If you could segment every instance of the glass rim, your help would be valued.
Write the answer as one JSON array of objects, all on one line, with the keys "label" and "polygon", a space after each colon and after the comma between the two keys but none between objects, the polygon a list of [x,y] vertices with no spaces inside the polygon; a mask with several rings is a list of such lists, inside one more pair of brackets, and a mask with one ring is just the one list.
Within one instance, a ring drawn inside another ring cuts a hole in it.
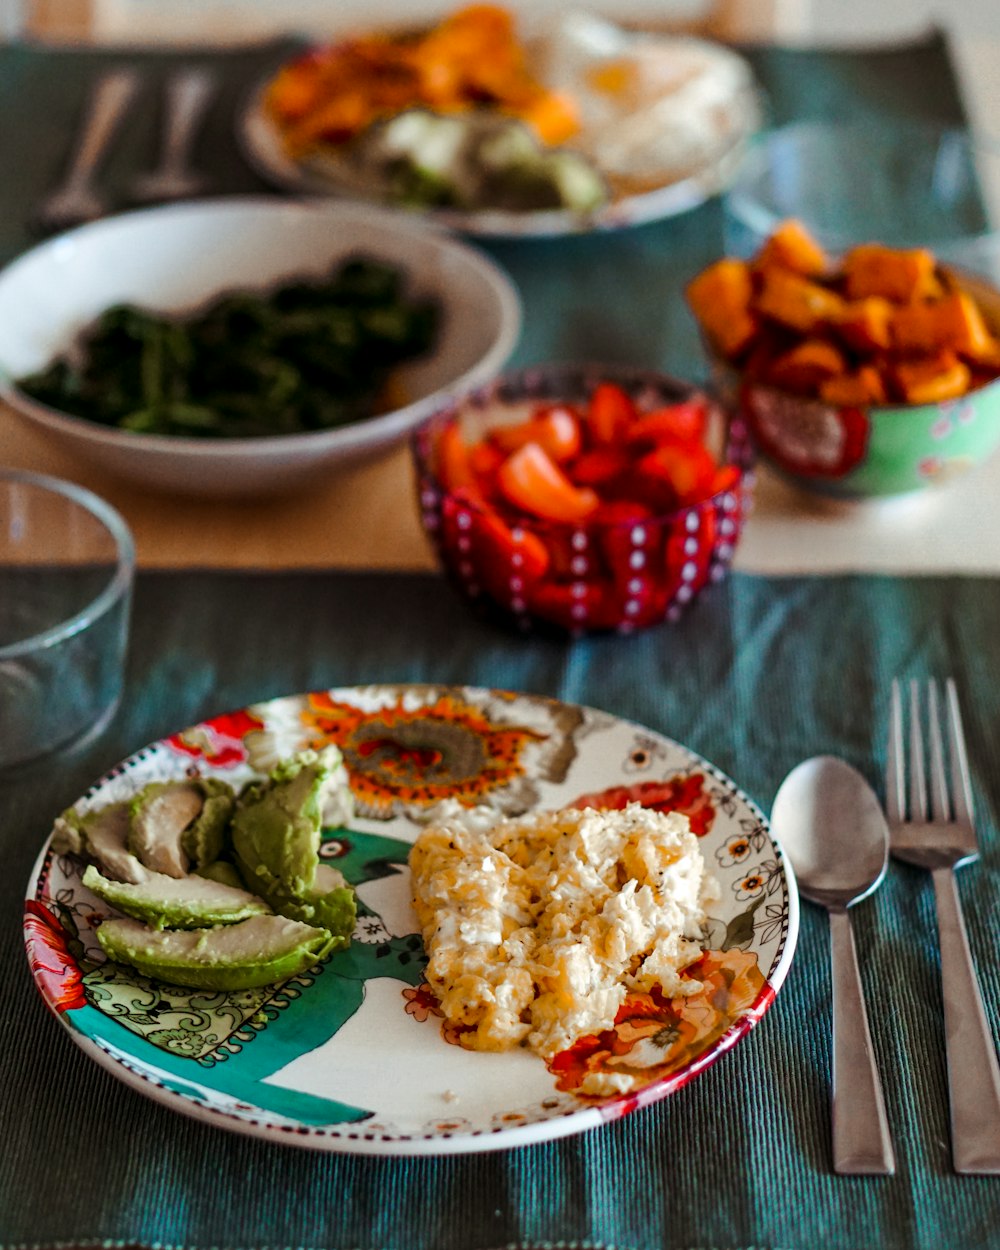
[{"label": "glass rim", "polygon": [[46,650],[80,633],[103,616],[128,593],[132,585],[135,569],[135,545],[131,531],[121,514],[114,507],[91,490],[60,478],[27,470],[0,468],[0,484],[18,483],[68,499],[95,517],[111,535],[115,549],[115,568],[110,580],[92,600],[71,616],[53,626],[13,643],[0,646],[0,661],[15,659],[35,651]]},{"label": "glass rim", "polygon": [[[807,119],[789,122],[760,131],[751,139],[743,161],[723,199],[724,210],[741,219],[750,228],[767,237],[783,220],[795,215],[793,211],[781,212],[770,207],[746,181],[761,172],[762,162],[771,150],[814,136],[856,144],[862,139],[893,142],[893,134],[869,120],[857,118],[837,122]],[[961,142],[973,153],[980,152],[1000,161],[1000,136],[973,127],[952,125],[916,118],[901,118],[893,122],[897,134]],[[912,245],[932,249],[958,249],[995,238],[1000,245],[1000,224],[993,228],[952,236],[922,238]],[[858,243],[857,236],[835,228],[814,225],[815,230],[832,250],[845,249]]]}]

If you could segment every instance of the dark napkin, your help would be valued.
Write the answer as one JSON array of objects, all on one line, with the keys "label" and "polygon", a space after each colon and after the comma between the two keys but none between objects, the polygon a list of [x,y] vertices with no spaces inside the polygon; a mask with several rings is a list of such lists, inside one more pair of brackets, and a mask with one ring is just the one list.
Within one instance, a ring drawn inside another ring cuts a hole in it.
[{"label": "dark napkin", "polygon": [[780,780],[803,756],[823,751],[842,755],[881,788],[890,677],[954,674],[964,706],[984,857],[959,878],[994,1036],[1000,1019],[995,937],[1000,928],[1000,773],[1000,579],[847,577],[774,579],[737,575],[709,591],[682,622],[636,635],[566,642],[526,640],[477,621],[441,580],[429,575],[188,573],[139,576],[125,701],[105,737],[79,758],[60,758],[0,783],[0,1002],[0,1128],[0,1245],[131,1244],[229,1250],[280,1247],[465,1250],[562,1245],[664,1250],[716,1247],[927,1248],[994,1245],[1000,1178],[956,1178],[950,1168],[940,994],[931,887],[924,873],[894,865],[882,890],[855,912],[860,958],[899,1165],[895,1178],[837,1178],[830,1163],[830,995],[826,917],[807,906],[789,980],[759,1027],[695,1081],[661,1103],[611,1125],[557,1142],[481,1155],[404,1160],[318,1154],[205,1126],[141,1097],[86,1058],[43,1007],[28,974],[20,933],[20,899],[52,817],[118,759],[172,730],[258,699],[332,685],[409,680],[501,686],[595,705],[673,736],[714,761],[768,811]]}]

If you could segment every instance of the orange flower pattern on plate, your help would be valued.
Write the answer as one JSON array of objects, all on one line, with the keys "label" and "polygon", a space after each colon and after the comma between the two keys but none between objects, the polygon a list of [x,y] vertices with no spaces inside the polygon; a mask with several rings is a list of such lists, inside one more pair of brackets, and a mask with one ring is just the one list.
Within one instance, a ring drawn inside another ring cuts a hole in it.
[{"label": "orange flower pattern on plate", "polygon": [[321,692],[310,694],[302,714],[303,724],[315,734],[310,745],[318,747],[328,742],[336,743],[342,752],[356,800],[362,813],[377,818],[388,818],[398,809],[427,808],[449,797],[470,806],[484,801],[490,793],[527,775],[523,757],[526,746],[542,741],[545,736],[525,727],[492,722],[479,707],[446,693],[427,705],[407,709],[401,702],[370,712]]}]

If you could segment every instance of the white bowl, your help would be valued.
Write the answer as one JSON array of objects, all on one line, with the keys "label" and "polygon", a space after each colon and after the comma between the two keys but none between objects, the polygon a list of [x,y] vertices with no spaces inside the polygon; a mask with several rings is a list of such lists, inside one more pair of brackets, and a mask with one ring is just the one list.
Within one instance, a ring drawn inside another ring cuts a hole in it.
[{"label": "white bowl", "polygon": [[[138,484],[185,494],[220,497],[270,494],[311,483],[344,463],[385,450],[441,405],[443,396],[490,380],[506,362],[517,341],[521,322],[520,300],[511,281],[489,258],[440,230],[387,210],[318,201],[230,198],[172,205],[123,214],[69,231],[28,251],[0,272],[0,395],[21,415],[79,457]],[[331,430],[253,439],[198,439],[122,431],[57,411],[22,394],[13,381],[40,369],[68,347],[94,318],[111,306],[126,301],[157,312],[190,313],[225,291],[274,287],[295,276],[324,276],[341,260],[362,252],[402,268],[408,294],[438,299],[443,319],[432,353],[398,370],[397,377],[410,402],[395,411]]]}]

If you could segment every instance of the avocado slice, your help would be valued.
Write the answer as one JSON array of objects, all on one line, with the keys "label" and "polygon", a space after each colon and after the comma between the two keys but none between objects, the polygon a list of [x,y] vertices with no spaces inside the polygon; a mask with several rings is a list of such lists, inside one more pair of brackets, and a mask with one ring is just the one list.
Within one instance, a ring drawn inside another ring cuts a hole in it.
[{"label": "avocado slice", "polygon": [[185,931],[152,929],[133,919],[106,919],[97,930],[98,940],[109,960],[130,965],[143,974],[165,982],[195,988],[228,991],[268,985],[302,972],[347,941],[334,938],[329,932],[280,916],[261,914],[231,925]]},{"label": "avocado slice", "polygon": [[282,914],[299,921],[328,929],[333,933],[346,936],[353,933],[357,912],[355,893],[338,870],[321,863],[316,870],[313,889],[299,899],[282,900],[280,909]]},{"label": "avocado slice", "polygon": [[194,783],[202,793],[203,803],[200,813],[184,831],[181,840],[182,849],[192,863],[199,869],[221,858],[225,849],[229,823],[235,809],[235,792],[229,784],[217,778],[200,778]]},{"label": "avocado slice", "polygon": [[195,875],[237,889],[244,890],[243,880],[234,864],[224,859],[217,859],[195,870]]},{"label": "avocado slice", "polygon": [[255,915],[270,914],[270,909],[262,900],[247,892],[197,876],[189,876],[179,880],[164,874],[148,873],[145,882],[134,884],[108,880],[91,864],[86,869],[82,879],[83,885],[114,908],[145,922],[155,929],[190,929],[235,923]]},{"label": "avocado slice", "polygon": [[98,862],[106,874],[117,881],[139,883],[148,875],[147,868],[128,850],[127,843],[130,824],[128,803],[118,802],[82,813],[70,808],[55,821],[51,848],[58,854],[84,855]]},{"label": "avocado slice", "polygon": [[307,750],[277,765],[267,780],[250,784],[240,796],[230,829],[237,864],[249,889],[266,897],[278,911],[280,899],[299,899],[314,890],[322,826],[330,822],[331,814],[339,816],[345,804],[341,791],[347,787],[341,757],[338,748],[328,747],[319,752]]},{"label": "avocado slice", "polygon": [[184,833],[202,812],[204,797],[198,786],[190,781],[150,782],[133,797],[130,806],[130,826],[128,836],[128,849],[151,871],[179,878],[188,875],[191,864],[183,845]]}]

